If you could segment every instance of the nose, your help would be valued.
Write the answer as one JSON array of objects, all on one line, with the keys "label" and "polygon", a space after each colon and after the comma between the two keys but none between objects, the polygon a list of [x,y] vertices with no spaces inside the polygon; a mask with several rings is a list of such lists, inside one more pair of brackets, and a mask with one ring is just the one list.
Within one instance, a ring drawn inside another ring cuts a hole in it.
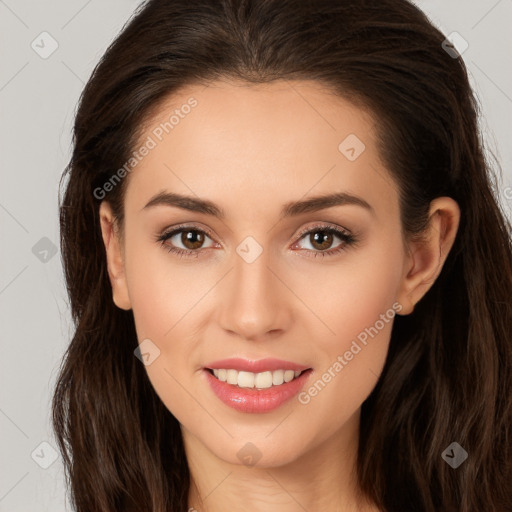
[{"label": "nose", "polygon": [[289,329],[292,318],[292,294],[285,285],[283,277],[279,275],[279,271],[273,268],[267,251],[263,250],[261,254],[255,261],[249,262],[245,260],[237,254],[234,257],[234,267],[223,286],[222,291],[219,318],[220,325],[223,329],[244,339],[255,341],[272,338]]}]

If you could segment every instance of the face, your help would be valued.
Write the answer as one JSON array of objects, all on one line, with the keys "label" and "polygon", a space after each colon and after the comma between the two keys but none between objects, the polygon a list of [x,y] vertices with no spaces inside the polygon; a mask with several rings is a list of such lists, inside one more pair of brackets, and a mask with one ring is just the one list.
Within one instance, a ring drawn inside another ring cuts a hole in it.
[{"label": "face", "polygon": [[[245,451],[263,466],[282,465],[297,459],[342,432],[376,384],[384,364],[395,314],[410,313],[419,285],[435,266],[427,256],[415,262],[403,240],[397,187],[378,155],[374,125],[376,121],[367,113],[311,82],[275,82],[270,85],[250,85],[232,82],[216,82],[207,86],[191,86],[172,96],[148,122],[140,144],[150,148],[130,173],[125,199],[124,237],[119,244],[107,235],[108,204],[102,203],[102,227],[108,251],[110,276],[117,306],[133,310],[139,343],[147,359],[146,372],[157,394],[186,431],[219,459],[241,465]],[[330,203],[317,199],[338,194]],[[176,202],[177,195],[190,198]]]}]

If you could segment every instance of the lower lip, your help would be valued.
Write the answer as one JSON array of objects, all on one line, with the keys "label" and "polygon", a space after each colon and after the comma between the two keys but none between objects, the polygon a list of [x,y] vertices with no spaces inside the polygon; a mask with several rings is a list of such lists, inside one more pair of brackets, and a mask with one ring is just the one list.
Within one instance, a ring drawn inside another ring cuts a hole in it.
[{"label": "lower lip", "polygon": [[254,388],[241,388],[221,381],[211,374],[209,370],[204,370],[207,379],[213,391],[222,402],[238,411],[248,413],[266,413],[274,410],[298,394],[303,387],[311,372],[311,369],[305,371],[298,377],[287,383],[265,389],[258,390]]}]

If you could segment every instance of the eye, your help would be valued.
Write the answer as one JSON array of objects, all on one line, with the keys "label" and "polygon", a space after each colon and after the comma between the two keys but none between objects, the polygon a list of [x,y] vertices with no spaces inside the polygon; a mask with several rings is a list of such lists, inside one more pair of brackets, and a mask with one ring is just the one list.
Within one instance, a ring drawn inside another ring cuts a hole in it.
[{"label": "eye", "polygon": [[[337,254],[356,243],[356,237],[347,231],[342,229],[326,225],[319,225],[302,232],[300,233],[301,238],[293,247],[297,246],[302,239],[309,243],[311,249],[306,247],[307,252],[313,253],[314,258],[319,255],[323,257]],[[334,248],[330,248],[334,242],[337,237],[342,242]]]},{"label": "eye", "polygon": [[[190,226],[179,226],[157,237],[157,241],[170,252],[178,254],[181,257],[198,257],[200,251],[206,239],[210,239],[213,242],[208,232],[198,228]],[[184,247],[182,248],[178,247],[180,243]],[[205,248],[213,247],[211,245]]]}]

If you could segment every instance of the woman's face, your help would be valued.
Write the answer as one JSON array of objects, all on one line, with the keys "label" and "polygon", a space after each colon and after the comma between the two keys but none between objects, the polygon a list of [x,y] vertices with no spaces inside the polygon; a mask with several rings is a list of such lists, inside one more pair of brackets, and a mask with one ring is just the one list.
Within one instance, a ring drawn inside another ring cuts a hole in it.
[{"label": "woman's face", "polygon": [[[216,82],[207,86],[190,86],[171,97],[149,122],[137,148],[140,159],[129,175],[125,206],[122,270],[113,277],[114,257],[109,262],[116,304],[124,309],[132,308],[148,376],[157,394],[189,435],[217,457],[238,464],[252,460],[263,466],[281,465],[299,458],[353,424],[362,404],[376,384],[386,358],[394,316],[410,312],[406,275],[413,265],[402,239],[397,188],[378,156],[373,120],[368,114],[310,82],[277,82],[267,85]],[[280,384],[294,369],[303,372],[294,380]],[[325,203],[320,198],[338,194]],[[216,378],[210,370],[221,369]]]}]

